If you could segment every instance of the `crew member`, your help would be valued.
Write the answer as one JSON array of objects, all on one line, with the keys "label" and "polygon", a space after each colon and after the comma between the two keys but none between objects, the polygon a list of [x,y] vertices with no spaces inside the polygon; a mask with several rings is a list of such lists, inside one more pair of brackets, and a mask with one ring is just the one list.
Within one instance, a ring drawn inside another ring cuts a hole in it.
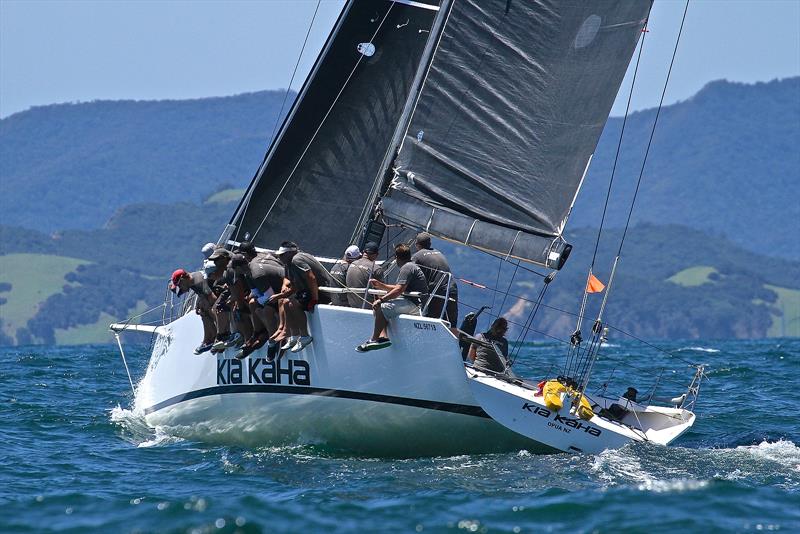
[{"label": "crew member", "polygon": [[[363,254],[361,258],[353,261],[347,272],[346,279],[346,287],[351,288],[368,288],[369,280],[373,278],[381,280],[380,276],[376,275],[378,266],[376,262],[378,255],[378,245],[373,242],[367,242],[363,248]],[[371,307],[373,300],[372,296],[367,293],[365,289],[363,289],[359,292],[349,292],[347,295],[348,306],[356,308],[362,308]]]},{"label": "crew member", "polygon": [[190,273],[183,269],[177,269],[172,274],[169,287],[178,297],[191,290],[196,296],[195,311],[201,318],[203,326],[204,334],[202,343],[194,349],[194,354],[198,355],[210,350],[213,346],[217,332],[212,307],[215,301],[215,297],[204,277],[204,273],[200,271]]},{"label": "crew member", "polygon": [[391,342],[387,335],[388,322],[402,314],[413,315],[418,315],[420,300],[419,296],[405,296],[404,293],[424,293],[428,290],[426,280],[421,268],[411,261],[411,255],[409,247],[404,244],[400,244],[395,247],[395,259],[399,269],[395,285],[386,284],[376,279],[370,279],[369,285],[388,292],[384,295],[376,299],[372,305],[374,316],[374,327],[372,337],[357,347],[357,351],[362,352],[384,348],[390,346]]},{"label": "crew member", "polygon": [[300,352],[314,340],[308,330],[307,319],[304,312],[313,313],[317,304],[326,304],[331,302],[328,294],[319,291],[319,287],[333,287],[334,283],[331,279],[329,273],[314,256],[300,250],[294,242],[284,240],[276,254],[285,267],[285,277],[291,285],[280,293],[271,296],[270,300],[288,299],[285,305],[287,324],[290,336],[280,349]]},{"label": "crew member", "polygon": [[[443,253],[431,247],[431,236],[425,232],[421,232],[416,236],[415,245],[417,250],[412,257],[412,261],[421,267],[427,281],[429,294],[432,296],[425,316],[437,318],[441,317],[449,322],[453,327],[457,325],[458,315],[457,301],[458,297],[458,290],[454,278],[450,275],[451,270],[448,262]],[[447,298],[446,312],[442,317],[442,309],[445,304]]]},{"label": "crew member", "polygon": [[[361,258],[361,252],[357,245],[350,245],[346,250],[342,259],[337,261],[332,267],[330,271],[330,276],[334,282],[334,287],[341,289],[347,287],[347,274],[352,263]],[[349,306],[347,293],[336,293],[331,296],[331,304],[339,306]]]},{"label": "crew member", "polygon": [[508,342],[505,336],[508,329],[508,321],[503,317],[498,317],[491,325],[488,331],[480,334],[477,338],[490,344],[495,348],[490,348],[483,345],[473,343],[470,348],[468,357],[475,367],[499,373],[505,372],[507,366],[508,350]]},{"label": "crew member", "polygon": [[240,353],[235,356],[242,359],[266,343],[271,335],[277,330],[278,322],[278,301],[270,301],[270,297],[281,290],[284,277],[284,268],[276,261],[262,260],[255,256],[251,256],[250,262],[244,254],[235,254],[231,262],[235,274],[242,277],[250,291],[246,299],[253,325],[253,334],[244,344]]}]

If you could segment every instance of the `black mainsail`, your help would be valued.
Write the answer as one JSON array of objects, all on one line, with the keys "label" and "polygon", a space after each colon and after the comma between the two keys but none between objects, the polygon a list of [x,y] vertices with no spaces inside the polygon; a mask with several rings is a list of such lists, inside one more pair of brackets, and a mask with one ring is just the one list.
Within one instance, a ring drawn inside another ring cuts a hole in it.
[{"label": "black mainsail", "polygon": [[239,240],[248,234],[258,247],[275,248],[282,240],[291,239],[319,256],[339,256],[347,244],[363,210],[399,122],[435,19],[439,14],[438,1],[348,0],[323,49],[231,222]]},{"label": "black mainsail", "polygon": [[381,200],[381,212],[387,220],[414,228],[423,228],[434,235],[484,250],[560,269],[570,248],[562,238],[564,226],[650,10],[650,0],[592,1],[577,0],[456,0],[451,8],[427,76],[392,169],[391,184]]}]

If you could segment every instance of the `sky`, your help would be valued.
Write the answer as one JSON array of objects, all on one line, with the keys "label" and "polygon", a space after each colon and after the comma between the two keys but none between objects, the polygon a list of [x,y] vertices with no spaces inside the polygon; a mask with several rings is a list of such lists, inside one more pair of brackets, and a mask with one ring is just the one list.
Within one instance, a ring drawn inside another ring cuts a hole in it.
[{"label": "sky", "polygon": [[[342,0],[264,0],[192,1],[116,0],[92,1],[54,0],[0,0],[0,119],[37,105],[80,101],[130,99],[140,100],[201,98],[288,87],[296,64],[300,66],[291,87],[298,88],[324,41],[342,5]],[[691,0],[665,103],[688,99],[709,81],[720,79],[750,83],[800,75],[800,0]],[[631,109],[650,108],[658,104],[685,4],[683,0],[655,0]],[[627,80],[611,114],[624,113]],[[302,46],[310,27],[308,43]]]}]

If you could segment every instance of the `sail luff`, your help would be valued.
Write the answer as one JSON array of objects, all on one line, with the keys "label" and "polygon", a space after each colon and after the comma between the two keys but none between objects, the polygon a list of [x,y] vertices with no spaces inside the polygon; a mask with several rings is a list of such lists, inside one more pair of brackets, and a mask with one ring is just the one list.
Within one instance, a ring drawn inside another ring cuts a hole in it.
[{"label": "sail luff", "polygon": [[[249,183],[247,188],[229,221],[229,225],[235,225],[241,216],[251,198],[253,189],[261,178],[271,154],[282,138],[287,126],[291,121],[296,110],[302,101],[312,80],[318,71],[321,64],[342,24],[355,0],[348,0],[340,12],[338,17],[329,34],[301,88],[287,113],[283,118],[280,128],[271,140],[268,148],[254,176]],[[291,90],[291,87],[287,87],[287,92]],[[238,236],[238,227],[236,231]]]},{"label": "sail luff", "polygon": [[290,239],[318,255],[339,256],[347,245],[358,222],[405,105],[434,21],[438,13],[438,4],[426,3],[427,9],[418,5],[391,1],[351,0],[314,71],[271,148],[257,178],[235,218],[239,236],[249,233],[256,246],[273,249],[279,242]]}]

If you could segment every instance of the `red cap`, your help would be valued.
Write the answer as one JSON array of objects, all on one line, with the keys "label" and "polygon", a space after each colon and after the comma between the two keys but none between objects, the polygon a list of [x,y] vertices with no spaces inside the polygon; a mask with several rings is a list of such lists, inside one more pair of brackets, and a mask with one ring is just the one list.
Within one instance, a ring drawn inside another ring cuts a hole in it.
[{"label": "red cap", "polygon": [[171,277],[171,281],[173,285],[177,285],[180,279],[188,274],[184,269],[178,269],[173,272]]}]

